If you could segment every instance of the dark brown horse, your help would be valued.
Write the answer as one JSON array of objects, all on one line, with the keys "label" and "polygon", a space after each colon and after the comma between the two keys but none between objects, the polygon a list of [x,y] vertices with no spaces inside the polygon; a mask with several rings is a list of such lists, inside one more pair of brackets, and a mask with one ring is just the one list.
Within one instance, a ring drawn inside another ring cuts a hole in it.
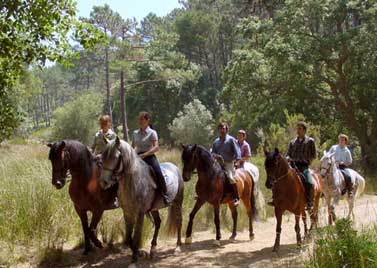
[{"label": "dark brown horse", "polygon": [[[95,158],[86,146],[77,141],[70,140],[66,140],[47,145],[50,147],[49,158],[52,164],[52,183],[57,189],[61,189],[65,185],[68,171],[71,173],[72,180],[69,186],[69,194],[74,204],[74,207],[81,220],[85,242],[84,254],[87,255],[91,248],[90,241],[92,241],[96,247],[103,248],[102,244],[96,236],[95,232],[104,210],[115,208],[114,203],[117,192],[117,184],[106,190],[102,189],[97,180],[100,175],[100,169]],[[92,219],[89,226],[87,213],[89,210],[92,214]]]},{"label": "dark brown horse", "polygon": [[[212,157],[210,153],[204,147],[197,145],[182,145],[183,149],[182,155],[183,167],[183,178],[186,182],[190,180],[192,172],[196,169],[198,173],[198,181],[196,185],[197,200],[193,209],[189,217],[189,221],[186,233],[186,243],[192,243],[192,230],[194,217],[204,203],[209,202],[214,208],[214,220],[216,227],[216,243],[218,244],[221,238],[220,225],[220,218],[219,213],[221,204],[227,204],[232,212],[233,226],[233,230],[230,239],[235,239],[237,227],[237,209],[234,205],[232,196],[229,187],[224,170],[221,167]],[[247,171],[239,169],[236,172],[237,185],[240,197],[246,207],[249,219],[249,235],[251,241],[254,237],[252,220],[257,214],[255,203],[253,179]]]},{"label": "dark brown horse", "polygon": [[[291,168],[287,160],[280,154],[278,148],[273,152],[265,152],[266,157],[265,162],[265,167],[267,175],[266,186],[268,189],[272,189],[273,195],[273,201],[275,209],[275,216],[277,220],[276,237],[273,251],[275,252],[279,251],[282,219],[282,216],[285,210],[292,212],[295,216],[295,226],[297,245],[300,246],[302,242],[301,238],[299,221],[301,216],[304,224],[305,237],[308,233],[308,230],[306,220],[306,214],[305,210],[306,206],[305,190],[303,183],[295,169]],[[312,176],[315,190],[313,211],[311,213],[311,230],[316,224],[317,220],[319,200],[322,192],[322,184],[318,175],[312,172]]]}]

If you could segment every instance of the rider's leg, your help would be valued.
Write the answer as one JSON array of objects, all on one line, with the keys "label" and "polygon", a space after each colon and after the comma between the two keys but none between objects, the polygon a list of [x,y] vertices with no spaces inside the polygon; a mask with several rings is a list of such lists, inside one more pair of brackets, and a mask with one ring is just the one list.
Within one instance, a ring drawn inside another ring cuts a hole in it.
[{"label": "rider's leg", "polygon": [[162,172],[158,161],[155,155],[151,155],[151,156],[146,157],[143,159],[146,163],[152,167],[155,173],[158,190],[160,191],[165,203],[167,204],[170,203],[169,197],[167,195],[167,189],[165,179]]},{"label": "rider's leg", "polygon": [[305,188],[307,204],[307,209],[310,210],[311,210],[313,206],[314,192],[314,185],[313,181],[309,168],[306,168],[306,169],[302,171],[306,178]]},{"label": "rider's leg", "polygon": [[339,167],[341,170],[345,180],[345,185],[349,196],[352,197],[354,193],[353,185],[351,175],[348,170],[347,167],[343,166],[339,166]]},{"label": "rider's leg", "polygon": [[232,162],[224,162],[224,167],[227,174],[228,179],[232,189],[234,201],[234,205],[239,205],[240,201],[238,190],[235,177],[235,170],[234,163]]}]

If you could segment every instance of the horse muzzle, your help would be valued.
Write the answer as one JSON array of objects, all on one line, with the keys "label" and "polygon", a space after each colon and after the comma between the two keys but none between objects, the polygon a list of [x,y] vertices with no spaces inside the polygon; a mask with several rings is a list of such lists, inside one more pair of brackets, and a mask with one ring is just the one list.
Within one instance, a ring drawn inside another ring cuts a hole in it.
[{"label": "horse muzzle", "polygon": [[65,184],[65,182],[63,181],[57,181],[52,184],[54,185],[57,190],[58,188],[58,190],[63,188]]}]

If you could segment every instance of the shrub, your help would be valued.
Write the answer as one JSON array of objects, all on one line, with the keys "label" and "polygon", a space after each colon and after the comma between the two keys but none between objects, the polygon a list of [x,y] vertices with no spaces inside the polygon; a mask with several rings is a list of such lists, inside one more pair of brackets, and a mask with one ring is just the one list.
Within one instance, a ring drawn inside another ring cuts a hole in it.
[{"label": "shrub", "polygon": [[359,235],[356,230],[352,228],[352,222],[346,219],[342,219],[337,222],[335,226],[329,226],[319,232],[315,239],[314,248],[307,265],[308,268],[331,268],[335,267],[370,268],[377,266],[377,226],[372,230],[364,230]]},{"label": "shrub", "polygon": [[213,136],[213,118],[210,112],[198,99],[194,99],[191,103],[188,104],[183,107],[183,111],[180,111],[177,116],[169,126],[169,130],[172,132],[172,136],[176,142],[180,142],[185,144],[194,143],[204,145],[210,145],[210,140]]},{"label": "shrub", "polygon": [[86,144],[90,144],[97,130],[98,126],[97,120],[101,112],[102,102],[101,94],[95,93],[86,93],[74,100],[66,103],[61,107],[55,110],[53,114],[53,121],[52,138],[57,140],[68,139],[74,139]]}]

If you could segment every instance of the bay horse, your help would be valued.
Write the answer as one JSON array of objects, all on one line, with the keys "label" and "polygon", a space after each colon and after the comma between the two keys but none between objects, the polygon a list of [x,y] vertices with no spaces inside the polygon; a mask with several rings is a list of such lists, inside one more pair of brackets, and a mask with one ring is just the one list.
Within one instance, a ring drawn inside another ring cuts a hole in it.
[{"label": "bay horse", "polygon": [[[269,189],[272,189],[273,197],[273,202],[275,210],[275,215],[277,222],[275,243],[273,249],[274,252],[278,252],[280,244],[280,238],[283,212],[288,211],[295,215],[295,228],[297,244],[299,247],[302,243],[300,229],[300,216],[304,224],[304,232],[306,237],[308,233],[305,208],[307,204],[304,185],[296,170],[290,166],[286,158],[282,156],[277,148],[272,152],[265,151],[265,166],[267,177],[265,186]],[[317,225],[318,217],[319,202],[322,192],[322,181],[318,175],[311,171],[312,176],[314,183],[314,196],[313,209],[310,213],[311,223],[311,230]]]},{"label": "bay horse", "polygon": [[[100,168],[95,158],[85,145],[77,141],[71,140],[63,140],[63,141],[47,144],[50,148],[49,155],[49,159],[52,165],[52,184],[58,189],[64,188],[69,170],[72,180],[69,186],[69,194],[75,209],[80,218],[84,235],[85,246],[84,247],[84,255],[88,254],[91,248],[90,240],[97,248],[103,248],[103,246],[96,236],[95,231],[104,211],[115,208],[114,204],[117,193],[117,184],[115,184],[107,190],[102,189],[99,184],[98,180],[100,173]],[[89,226],[87,213],[89,210],[92,214],[92,219]]]},{"label": "bay horse", "polygon": [[[342,192],[346,189],[345,181],[344,177],[341,171],[337,166],[335,162],[334,153],[329,153],[325,151],[322,158],[321,157],[320,163],[321,175],[324,179],[324,194],[326,202],[328,209],[328,223],[331,225],[336,219],[335,206],[341,198]],[[349,168],[348,170],[351,176],[352,184],[354,185],[355,193],[352,197],[348,195],[347,199],[349,210],[348,214],[348,218],[352,215],[355,220],[355,216],[353,210],[355,204],[355,200],[363,193],[365,186],[365,179],[357,172]]]},{"label": "bay horse", "polygon": [[[132,254],[132,262],[128,267],[136,267],[139,255],[139,251],[144,219],[145,215],[151,215],[153,219],[155,228],[151,245],[150,254],[152,258],[155,254],[161,221],[159,213],[159,209],[167,207],[163,200],[161,195],[156,191],[156,185],[153,172],[150,167],[139,157],[134,149],[125,141],[118,138],[110,142],[106,140],[107,144],[102,154],[103,168],[100,179],[101,186],[106,189],[112,185],[112,180],[117,176],[119,183],[119,187],[118,194],[120,205],[123,210],[124,217],[126,225],[126,244],[131,246]],[[177,166],[171,163],[161,163],[161,169],[165,177],[167,188],[167,194],[172,202],[169,206],[168,221],[168,230],[169,234],[177,233],[177,242],[175,252],[181,252],[182,201],[183,203],[184,185],[180,171]]]},{"label": "bay horse", "polygon": [[[204,147],[195,144],[193,145],[182,145],[183,178],[185,182],[190,181],[192,172],[196,169],[198,173],[198,180],[196,184],[196,189],[197,199],[194,207],[189,216],[189,221],[186,233],[186,244],[192,243],[192,233],[193,221],[196,214],[206,202],[210,203],[214,209],[214,222],[216,226],[216,239],[215,243],[219,246],[221,237],[220,224],[220,204],[227,204],[231,210],[233,222],[233,226],[232,233],[229,239],[234,240],[237,234],[237,208],[234,204],[234,200],[231,194],[225,172],[220,165]],[[237,185],[240,197],[246,208],[249,219],[249,236],[250,240],[254,240],[253,224],[253,220],[258,214],[255,203],[254,188],[253,180],[249,172],[243,169],[236,169],[236,175]]]}]

